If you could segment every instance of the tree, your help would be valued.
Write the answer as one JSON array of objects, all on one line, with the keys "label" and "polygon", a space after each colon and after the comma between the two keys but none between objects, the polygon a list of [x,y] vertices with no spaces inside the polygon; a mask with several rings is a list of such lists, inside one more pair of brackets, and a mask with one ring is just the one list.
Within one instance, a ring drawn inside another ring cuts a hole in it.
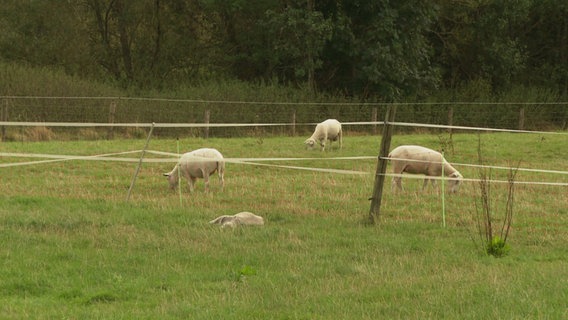
[{"label": "tree", "polygon": [[353,94],[361,94],[365,97],[377,96],[382,100],[391,101],[435,87],[438,81],[437,71],[430,61],[432,50],[426,36],[434,17],[434,11],[426,1],[383,1],[345,2],[329,1],[318,7],[326,16],[330,16],[333,22],[333,35],[325,50],[324,67],[328,72],[322,75],[320,79],[332,86]]},{"label": "tree", "polygon": [[271,40],[271,46],[274,54],[271,60],[277,71],[277,75],[282,79],[292,80],[296,82],[300,81],[307,81],[308,85],[311,89],[315,89],[315,71],[323,65],[320,56],[325,44],[331,38],[331,24],[329,20],[325,19],[320,12],[308,10],[300,8],[287,7],[278,12],[267,11],[266,15],[268,28],[268,32],[272,35]]},{"label": "tree", "polygon": [[525,84],[535,86],[535,85],[554,89],[559,91],[564,97],[568,97],[568,3],[563,0],[534,0],[530,9],[528,20],[521,36],[522,42],[527,47],[527,66],[523,78]]},{"label": "tree", "polygon": [[76,74],[85,75],[90,68],[89,63],[87,43],[80,40],[84,37],[81,28],[76,28],[79,24],[78,17],[75,11],[75,4],[57,0],[28,1],[14,0],[7,0],[2,2],[0,13],[0,27],[3,31],[0,35],[0,58],[9,61],[15,61],[41,67],[49,66],[63,69],[70,74]]},{"label": "tree", "polygon": [[203,10],[199,1],[195,0],[186,1],[182,0],[167,1],[155,0],[126,1],[121,0],[84,0],[86,4],[86,28],[90,31],[91,53],[98,63],[117,80],[127,85],[134,84],[145,87],[161,87],[165,81],[176,81],[200,73],[203,68],[207,69],[212,65],[210,61],[217,57],[215,47],[219,45],[218,39],[214,37],[216,27]]},{"label": "tree", "polygon": [[441,66],[445,86],[454,88],[462,83],[483,79],[490,81],[494,89],[506,88],[511,85],[524,68],[526,60],[525,50],[519,38],[520,32],[526,21],[530,0],[517,1],[509,0],[438,0],[437,4],[439,8],[437,21],[433,29],[431,41],[436,49],[435,63]]}]

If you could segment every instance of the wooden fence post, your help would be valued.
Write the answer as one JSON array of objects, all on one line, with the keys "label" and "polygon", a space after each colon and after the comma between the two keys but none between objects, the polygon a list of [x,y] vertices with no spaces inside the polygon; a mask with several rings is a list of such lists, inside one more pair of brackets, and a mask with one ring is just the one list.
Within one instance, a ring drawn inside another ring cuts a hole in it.
[{"label": "wooden fence post", "polygon": [[453,129],[452,131],[453,121],[453,106],[450,106],[448,112],[448,127],[449,125],[448,132],[450,137],[450,141],[452,139]]},{"label": "wooden fence post", "polygon": [[[156,123],[152,123],[151,127],[146,140],[144,147],[144,149],[142,150],[138,165],[135,172],[133,177],[127,194],[126,201],[128,202],[130,198],[132,190],[133,190],[136,180],[143,162],[143,160],[151,138],[155,124]],[[177,186],[180,187],[182,186]]]},{"label": "wooden fence post", "polygon": [[519,130],[524,130],[525,118],[525,107],[521,107],[519,113]]},{"label": "wooden fence post", "polygon": [[210,129],[208,125],[210,122],[210,111],[211,110],[207,109],[204,114],[204,122],[206,125],[204,128],[204,138],[207,139],[209,138],[209,131]]},{"label": "wooden fence post", "polygon": [[396,111],[396,105],[389,105],[387,108],[384,125],[377,167],[375,176],[375,180],[373,192],[373,196],[370,198],[371,204],[369,215],[370,223],[375,224],[375,218],[378,218],[380,214],[380,208],[382,199],[382,195],[388,159],[387,158],[389,153],[393,127],[392,122],[394,122]]},{"label": "wooden fence post", "polygon": [[116,101],[112,101],[109,107],[109,124],[111,124],[111,126],[109,127],[107,135],[108,135],[108,139],[111,140],[114,138],[114,127],[113,125],[115,122],[116,109],[117,105]]},{"label": "wooden fence post", "polygon": [[294,137],[296,134],[296,110],[294,109],[292,113],[292,117],[291,122],[292,123],[291,134]]},{"label": "wooden fence post", "polygon": [[[377,122],[378,110],[375,106],[372,110],[371,121],[373,122]],[[377,134],[377,125],[376,123],[372,125],[372,134],[375,135]]]},{"label": "wooden fence post", "polygon": [[[7,122],[8,120],[8,100],[6,99],[4,99],[1,108],[0,121]],[[5,126],[1,126],[1,140],[2,142],[6,141],[6,128]]]}]

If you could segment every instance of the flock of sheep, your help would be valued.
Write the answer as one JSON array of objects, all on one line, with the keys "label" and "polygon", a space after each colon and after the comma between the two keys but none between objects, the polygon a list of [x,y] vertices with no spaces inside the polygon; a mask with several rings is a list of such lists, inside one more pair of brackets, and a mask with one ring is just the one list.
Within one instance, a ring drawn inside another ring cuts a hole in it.
[{"label": "flock of sheep", "polygon": [[[445,176],[449,178],[450,192],[457,192],[463,177],[452,165],[445,160],[441,153],[425,147],[413,145],[401,145],[392,150],[388,156],[393,165],[393,173],[398,175],[392,179],[394,188],[402,189],[401,178],[402,173],[417,174],[422,174],[426,176],[423,186],[424,189],[429,181],[435,185],[435,180],[429,177],[436,177]],[[168,173],[164,173],[172,189],[176,188],[180,180],[179,173],[188,181],[190,192],[194,191],[196,179],[203,179],[206,192],[209,188],[209,177],[217,171],[222,188],[224,184],[224,178],[225,164],[223,156],[218,150],[211,148],[202,148],[183,154],[174,168]],[[338,141],[340,150],[342,146],[342,130],[341,123],[334,119],[328,119],[316,125],[314,133],[304,143],[308,149],[313,149],[316,144],[321,145],[321,151],[325,150],[326,144],[329,140],[329,150],[333,141]],[[214,223],[221,221],[216,219]]]}]

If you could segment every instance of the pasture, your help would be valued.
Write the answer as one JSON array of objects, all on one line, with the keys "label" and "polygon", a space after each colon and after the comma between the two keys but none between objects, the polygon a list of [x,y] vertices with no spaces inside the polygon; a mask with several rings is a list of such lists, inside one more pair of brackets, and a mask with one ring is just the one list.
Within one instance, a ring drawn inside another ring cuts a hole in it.
[{"label": "pasture", "polygon": [[[387,176],[381,214],[375,226],[367,223],[377,159],[339,160],[333,157],[378,156],[379,136],[350,136],[347,130],[342,151],[321,152],[304,150],[303,137],[180,139],[181,152],[203,147],[218,148],[226,158],[311,158],[306,160],[262,162],[269,164],[362,171],[368,174],[356,175],[227,163],[224,191],[220,190],[216,174],[210,181],[210,193],[204,193],[202,180],[198,180],[194,194],[189,194],[184,181],[181,202],[177,192],[170,190],[162,173],[172,170],[174,163],[144,162],[128,203],[125,199],[137,162],[71,160],[0,168],[0,319],[422,319],[559,319],[568,317],[568,187],[520,184],[515,189],[513,225],[509,236],[510,254],[500,259],[485,255],[476,242],[479,237],[475,224],[477,183],[465,182],[457,195],[445,195],[446,227],[442,227],[442,203],[439,189],[421,190],[422,180],[403,178],[404,192],[393,193]],[[453,151],[444,154],[450,163],[477,164],[479,138],[485,164],[526,168],[568,171],[568,138],[564,135],[489,133],[480,134],[453,134]],[[146,141],[142,140],[15,142],[0,143],[0,152],[93,156],[142,149]],[[225,229],[207,223],[215,217],[247,210],[265,217],[266,226]],[[401,144],[419,144],[439,150],[443,139],[437,134],[394,135],[391,148]],[[515,180],[568,183],[567,174],[519,171]],[[505,184],[492,184],[496,226],[505,205]],[[148,149],[177,153],[176,139],[152,139]],[[456,165],[465,178],[478,178],[478,168]],[[0,164],[42,160],[37,158],[0,157]],[[507,171],[493,169],[491,178],[504,181]],[[139,152],[121,157],[139,157]]]}]

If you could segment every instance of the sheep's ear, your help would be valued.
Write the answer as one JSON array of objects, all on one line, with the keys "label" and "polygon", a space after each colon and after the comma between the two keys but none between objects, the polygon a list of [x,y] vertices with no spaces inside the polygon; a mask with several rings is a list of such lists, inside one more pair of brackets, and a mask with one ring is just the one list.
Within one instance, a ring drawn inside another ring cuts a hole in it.
[{"label": "sheep's ear", "polygon": [[163,173],[163,176],[169,177],[171,174],[172,173]]}]

